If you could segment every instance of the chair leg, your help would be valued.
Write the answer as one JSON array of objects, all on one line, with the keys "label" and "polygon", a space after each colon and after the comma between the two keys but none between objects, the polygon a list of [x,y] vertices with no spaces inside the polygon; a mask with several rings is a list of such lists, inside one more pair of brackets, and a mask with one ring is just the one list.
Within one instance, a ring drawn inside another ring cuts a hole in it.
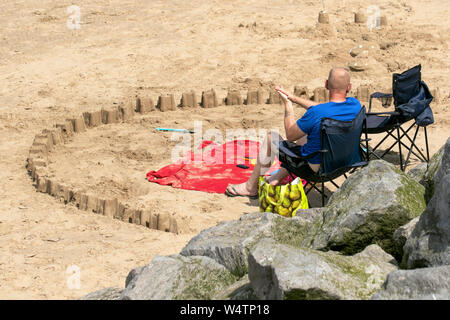
[{"label": "chair leg", "polygon": [[[405,136],[411,143],[411,149],[416,149],[420,155],[421,156],[417,155],[413,150],[412,152],[417,158],[421,160],[426,161],[426,157],[425,156],[420,149],[416,146],[415,141],[415,139],[411,139],[407,133],[410,130],[408,130],[405,132],[400,126],[400,128],[404,133],[403,135],[402,133],[401,139]],[[405,144],[401,143],[405,146],[406,148]]]},{"label": "chair leg", "polygon": [[[402,138],[406,135],[410,141],[412,141],[411,140],[407,134],[414,126],[415,124],[414,122],[406,131],[401,128],[403,127],[399,126],[399,129],[404,133],[400,136],[400,140],[399,138],[394,136],[393,131],[396,129],[394,128],[386,132],[388,134],[384,137],[386,138],[390,136],[396,141],[387,149],[384,152],[381,156],[382,159],[397,143],[401,143],[405,148],[409,149],[407,145],[406,144],[402,142]],[[413,151],[413,153],[416,157],[420,157],[415,153]],[[382,140],[382,141],[383,142],[385,139]],[[378,147],[378,146],[380,143],[376,146]]]},{"label": "chair leg", "polygon": [[[413,146],[413,144],[412,144],[410,148],[404,165],[405,169],[406,169],[408,163],[412,152]],[[414,134],[413,142],[416,140],[417,134],[419,130],[419,126],[418,125]]]},{"label": "chair leg", "polygon": [[322,197],[322,207],[326,206],[325,205],[325,195],[324,182],[322,182],[322,193],[321,191]]},{"label": "chair leg", "polygon": [[403,164],[402,154],[401,149],[400,130],[398,125],[397,127],[397,133],[398,137],[399,151],[400,167],[401,170],[404,171]]},{"label": "chair leg", "polygon": [[[380,145],[389,137],[394,129],[391,129],[386,132],[387,133],[383,139],[373,148],[372,149],[372,153],[376,154],[375,153],[375,152]],[[382,155],[381,157],[383,157]],[[394,137],[395,139],[395,136]]]},{"label": "chair leg", "polygon": [[424,127],[425,140],[426,148],[427,158],[427,162],[431,161],[430,160],[429,152],[429,148],[427,134],[427,129],[424,125],[423,129]]},{"label": "chair leg", "polygon": [[332,180],[328,181],[331,182],[338,190],[339,188],[339,186]]},{"label": "chair leg", "polygon": [[[365,133],[366,149],[366,161],[369,162],[370,160],[369,146],[369,142],[367,141],[369,141],[368,136],[367,129],[365,129]],[[366,124],[365,125],[366,127]]]},{"label": "chair leg", "polygon": [[314,189],[320,193],[321,193],[321,191],[315,184],[311,184],[312,187],[308,190],[310,190]]},{"label": "chair leg", "polygon": [[362,143],[360,144],[362,149],[365,150],[364,154],[367,162],[370,161],[370,156],[372,155],[376,158],[381,159],[374,151],[374,149],[371,149],[371,148],[366,141],[366,145],[365,145]]},{"label": "chair leg", "polygon": [[[402,171],[406,171],[405,170],[412,154],[419,159],[428,163],[427,159],[429,159],[429,153],[427,137],[426,133],[425,133],[427,152],[427,156],[424,155],[420,149],[416,146],[415,141],[417,133],[417,128],[413,139],[407,134],[416,124],[414,123],[405,130],[400,126],[397,127],[397,137],[392,133],[395,128],[390,130],[386,132],[386,136],[378,143],[376,147],[369,152],[374,155],[379,159],[382,159],[389,152],[394,148],[396,144],[399,144],[400,167]],[[393,138],[396,141],[379,156],[374,152],[389,136]],[[408,150],[408,156],[405,163],[403,163],[401,148],[402,146]],[[411,144],[411,146],[406,145],[402,140],[405,136]],[[413,150],[416,149],[418,153]],[[425,126],[423,130],[426,130]]]},{"label": "chair leg", "polygon": [[[393,144],[387,149],[385,151],[382,155],[381,157],[384,157],[396,144],[400,142],[406,149],[409,149],[407,145],[404,143],[403,143],[401,139],[406,135],[407,138],[411,141],[411,140],[407,134],[413,126],[410,126],[406,131],[402,129],[401,125],[399,128],[403,133],[400,137],[400,139],[399,141],[397,136],[396,138],[394,134],[392,134],[392,131],[388,131],[387,134],[387,135],[392,137],[396,142]],[[419,157],[418,155],[413,152],[413,154]]]},{"label": "chair leg", "polygon": [[[381,158],[383,158],[398,142],[397,140],[395,143],[391,145],[391,147],[386,150],[382,155]],[[413,151],[412,150],[412,154],[418,158],[419,159],[425,159],[425,156],[422,155],[422,156]],[[410,148],[404,143],[400,141],[401,145],[407,149],[409,150]],[[413,146],[417,149],[417,148],[414,144]],[[419,153],[421,154],[421,152],[419,149]],[[396,139],[398,139],[394,137],[396,136],[392,136]],[[409,136],[408,137],[410,140]]]}]

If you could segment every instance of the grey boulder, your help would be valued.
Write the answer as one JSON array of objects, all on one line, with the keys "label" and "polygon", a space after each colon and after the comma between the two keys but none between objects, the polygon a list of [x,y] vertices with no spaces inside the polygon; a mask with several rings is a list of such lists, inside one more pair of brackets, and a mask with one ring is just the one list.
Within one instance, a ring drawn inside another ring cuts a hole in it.
[{"label": "grey boulder", "polygon": [[78,299],[81,300],[119,300],[120,297],[123,291],[123,288],[114,287],[110,287],[108,288],[102,289],[88,294]]},{"label": "grey boulder", "polygon": [[398,299],[433,300],[450,300],[450,266],[439,266],[441,267],[424,268],[412,270],[398,270],[393,272],[388,275],[386,280],[381,289],[374,294],[371,299],[376,300],[394,300]]},{"label": "grey boulder", "polygon": [[142,266],[140,267],[136,267],[138,268],[133,269],[129,272],[125,281],[125,287],[127,287],[130,282],[145,268]]},{"label": "grey boulder", "polygon": [[299,248],[288,245],[280,244],[268,239],[263,239],[252,249],[249,255],[249,278],[255,295],[260,299],[290,299],[311,300],[318,299],[322,300],[331,299],[368,299],[374,292],[380,288],[387,274],[397,269],[396,265],[391,263],[395,259],[374,244],[355,256],[344,256],[336,252],[323,252],[305,248]]},{"label": "grey boulder", "polygon": [[257,299],[254,293],[247,274],[240,279],[213,297],[213,300],[253,300]]},{"label": "grey boulder", "polygon": [[407,240],[403,249],[404,253],[402,261],[402,267],[410,269],[444,265],[450,265],[450,250],[449,246],[450,238],[450,174],[446,174],[439,182],[434,194],[425,211],[421,216],[410,236]]},{"label": "grey boulder", "polygon": [[351,175],[330,199],[323,214],[323,223],[316,228],[311,247],[317,249],[339,251],[348,255],[354,254],[361,251],[370,244],[377,244],[387,252],[391,254],[395,253],[393,234],[397,228],[405,224],[422,213],[425,208],[425,188],[393,165],[383,160],[373,160],[365,167]]},{"label": "grey boulder", "polygon": [[419,220],[420,216],[413,219],[406,224],[400,227],[395,231],[393,235],[394,245],[394,249],[393,256],[400,262],[402,261],[403,253],[403,248],[407,240],[410,236]]},{"label": "grey boulder", "polygon": [[218,293],[234,283],[237,279],[227,269],[210,258],[194,256],[186,257],[179,255],[172,255],[170,256],[156,256],[153,260],[131,279],[120,298],[123,300],[171,300],[184,299],[188,300],[203,299],[210,299]]},{"label": "grey boulder", "polygon": [[[425,176],[424,180],[424,184],[426,188],[426,198],[428,202],[431,199],[434,193],[435,187],[440,177],[442,177],[444,172],[449,172],[448,170],[450,154],[450,139],[447,139],[446,144],[439,149],[432,157],[428,165],[428,169]],[[447,165],[444,165],[443,169],[438,174],[438,170],[443,166],[441,165],[447,161]],[[446,155],[444,160],[444,154]]]},{"label": "grey boulder", "polygon": [[[437,170],[433,177],[433,181],[435,186],[437,186],[444,177],[445,176],[450,173],[450,137],[446,142],[446,144],[442,147],[443,151],[440,151],[442,154],[440,162],[438,160],[437,163],[439,165]],[[430,177],[433,173],[433,172],[430,165],[429,173]]]},{"label": "grey boulder", "polygon": [[262,238],[270,238],[282,243],[286,243],[300,245],[308,245],[307,235],[312,226],[321,216],[322,209],[310,209],[306,210],[299,210],[296,217],[292,218],[286,218],[276,214],[270,213],[253,213],[244,215],[240,219],[221,223],[214,227],[204,230],[189,241],[179,254],[186,256],[208,256],[224,266],[234,274],[240,277],[246,274],[248,266],[247,262],[248,250]]},{"label": "grey boulder", "polygon": [[407,175],[411,178],[425,186],[426,185],[424,185],[427,173],[428,168],[428,164],[425,162],[423,162],[412,168],[408,171]]}]

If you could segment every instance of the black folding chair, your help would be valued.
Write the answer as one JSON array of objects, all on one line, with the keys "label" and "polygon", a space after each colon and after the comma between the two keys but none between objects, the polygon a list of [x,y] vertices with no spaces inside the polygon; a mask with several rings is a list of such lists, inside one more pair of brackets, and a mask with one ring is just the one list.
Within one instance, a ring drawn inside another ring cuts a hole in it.
[{"label": "black folding chair", "polygon": [[[343,175],[347,178],[347,171],[351,173],[359,167],[367,165],[367,155],[360,146],[361,141],[365,141],[367,151],[368,145],[368,139],[361,140],[361,135],[365,126],[366,118],[366,110],[363,106],[357,116],[351,121],[341,121],[329,118],[323,118],[321,122],[321,141],[322,149],[304,157],[298,155],[294,153],[288,148],[289,142],[284,140],[279,143],[279,159],[287,168],[292,177],[292,173],[301,178],[307,180],[306,189],[306,195],[313,189],[317,190],[322,196],[322,206],[325,206],[325,196],[324,182],[331,182],[336,188],[340,188],[333,180]],[[318,172],[309,176],[303,176],[298,170],[304,160],[313,157],[320,153],[321,155],[321,161],[320,168]],[[317,182],[322,184],[321,190],[316,186]]]},{"label": "black folding chair", "polygon": [[[412,154],[423,162],[429,162],[429,150],[426,126],[434,122],[433,114],[429,105],[433,98],[426,84],[421,79],[421,65],[418,65],[400,74],[393,74],[393,93],[391,94],[376,92],[370,95],[369,108],[367,115],[367,134],[373,134],[386,133],[385,137],[373,148],[366,151],[380,160],[398,144],[399,154],[400,170],[405,171]],[[385,102],[394,99],[395,112],[383,112],[371,113],[372,99],[381,99]],[[416,144],[416,139],[421,126],[424,131],[426,151],[426,155],[420,150]],[[390,136],[396,141],[380,155],[375,152]],[[407,150],[407,156],[403,164],[402,146]],[[402,125],[414,119],[412,124],[405,130]],[[412,139],[408,134],[411,130],[415,131]]]}]

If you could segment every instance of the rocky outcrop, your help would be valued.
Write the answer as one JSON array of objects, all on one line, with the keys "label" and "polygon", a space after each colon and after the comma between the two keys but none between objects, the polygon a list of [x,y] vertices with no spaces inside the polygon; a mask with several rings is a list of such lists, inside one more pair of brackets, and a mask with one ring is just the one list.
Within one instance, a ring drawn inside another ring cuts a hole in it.
[{"label": "rocky outcrop", "polygon": [[323,223],[316,227],[311,247],[322,250],[336,250],[348,255],[362,251],[365,247],[371,244],[377,244],[389,253],[395,253],[393,235],[395,230],[421,214],[425,208],[425,188],[417,182],[409,177],[393,165],[382,160],[370,161],[368,166],[351,175],[345,182],[338,191],[333,194],[323,213]]},{"label": "rocky outcrop", "polygon": [[404,253],[402,262],[402,266],[409,269],[445,265],[450,265],[450,249],[449,245],[450,241],[450,174],[446,174],[439,182],[434,194],[424,213],[421,216],[404,247]]},{"label": "rocky outcrop", "polygon": [[247,272],[247,261],[248,251],[262,238],[272,239],[278,243],[327,251],[328,250],[339,251],[347,255],[356,254],[371,244],[377,244],[401,261],[401,248],[393,237],[395,231],[423,212],[425,208],[424,187],[389,163],[381,160],[371,162],[368,166],[353,174],[333,196],[325,208],[299,211],[297,216],[291,219],[268,213],[246,215],[236,221],[225,222],[215,227],[203,231],[191,240],[180,254],[187,256],[194,255],[210,257],[226,267],[235,275],[242,276]]},{"label": "rocky outcrop", "polygon": [[450,300],[450,266],[441,266],[439,267],[427,268],[411,270],[398,270],[389,274],[381,290],[377,291],[372,297],[373,300],[415,299],[436,300]]},{"label": "rocky outcrop", "polygon": [[396,260],[374,244],[355,256],[344,256],[335,252],[324,252],[303,248],[299,248],[274,242],[273,240],[263,239],[249,253],[249,278],[255,294],[259,299],[298,299],[302,300],[325,299],[367,299],[380,288],[387,274],[398,268],[391,262]]},{"label": "rocky outcrop", "polygon": [[253,213],[242,216],[239,220],[223,222],[216,226],[202,231],[189,242],[182,250],[180,254],[186,256],[208,256],[224,266],[234,274],[241,277],[247,273],[247,258],[249,249],[257,243],[262,238],[270,238],[282,243],[286,243],[298,245],[307,245],[307,237],[308,231],[312,226],[321,216],[322,209],[309,209],[307,210],[299,210],[296,217],[292,218],[287,218],[269,213]]},{"label": "rocky outcrop", "polygon": [[255,295],[249,279],[247,274],[240,279],[222,291],[213,298],[215,300],[256,300],[257,298]]},{"label": "rocky outcrop", "polygon": [[411,178],[425,186],[425,181],[428,169],[428,164],[425,162],[423,162],[412,168],[408,171],[407,175]]},{"label": "rocky outcrop", "polygon": [[88,294],[78,299],[81,300],[119,300],[120,297],[123,291],[123,289],[122,288],[114,287],[110,287],[108,288],[102,289]]},{"label": "rocky outcrop", "polygon": [[193,256],[189,257],[178,255],[173,255],[169,256],[158,256],[153,259],[150,264],[144,267],[132,277],[119,299],[126,300],[171,300],[184,299],[188,300],[199,299],[210,299],[235,282],[238,279],[230,273],[226,268],[208,257]]},{"label": "rocky outcrop", "polygon": [[434,157],[429,166],[426,179],[428,186],[428,193],[433,195],[427,206],[426,210],[420,217],[404,246],[404,253],[402,261],[402,267],[411,269],[444,265],[450,264],[450,250],[449,246],[450,238],[450,138],[446,143]]},{"label": "rocky outcrop", "polygon": [[[433,155],[428,164],[426,163],[421,163],[412,169],[408,172],[408,176],[415,180],[421,184],[426,188],[426,194],[425,196],[427,204],[430,201],[434,193],[435,187],[437,183],[436,179],[439,180],[439,177],[443,176],[442,172],[437,173],[443,162],[444,155],[447,154],[446,158],[444,161],[448,163],[448,159],[450,152],[450,140],[449,138],[444,146],[443,146]],[[445,171],[444,167],[442,170]]]},{"label": "rocky outcrop", "polygon": [[181,250],[180,254],[186,256],[205,256],[213,259],[217,262],[224,266],[234,274],[240,276],[247,274],[247,247],[250,246],[262,236],[269,236],[271,227],[273,220],[278,218],[274,215],[269,213],[265,213],[257,214],[255,213],[242,216],[239,220],[223,222],[214,227],[201,231],[198,235],[191,239],[187,245]]},{"label": "rocky outcrop", "polygon": [[[433,181],[436,187],[444,177],[446,175],[450,173],[450,137],[446,142],[442,149],[443,149],[441,158],[439,166],[436,172],[433,177]],[[430,164],[429,175],[431,176],[433,173],[432,169]]]},{"label": "rocky outcrop", "polygon": [[436,174],[441,165],[443,161],[444,151],[447,150],[447,154],[450,154],[450,139],[448,139],[445,145],[440,148],[432,157],[430,160],[426,174],[424,180],[424,184],[427,190],[426,195],[427,202],[433,197],[434,191],[436,183],[435,181],[435,177],[439,179],[439,175]]},{"label": "rocky outcrop", "polygon": [[403,248],[407,240],[410,236],[416,225],[419,220],[420,216],[413,219],[406,224],[398,228],[393,234],[394,248],[393,256],[395,257],[397,261],[401,262],[403,255]]},{"label": "rocky outcrop", "polygon": [[140,266],[142,267],[138,267],[134,269],[133,269],[129,272],[125,281],[125,287],[127,287],[132,280],[144,269],[144,266]]}]

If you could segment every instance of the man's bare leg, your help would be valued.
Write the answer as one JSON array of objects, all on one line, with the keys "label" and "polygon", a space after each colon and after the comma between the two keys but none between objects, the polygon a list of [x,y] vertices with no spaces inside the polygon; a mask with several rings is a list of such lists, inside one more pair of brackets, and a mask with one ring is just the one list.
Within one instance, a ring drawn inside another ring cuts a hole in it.
[{"label": "man's bare leg", "polygon": [[[284,168],[280,168],[278,172],[275,173],[266,179],[266,181],[272,185],[278,185],[285,178],[289,175],[289,172]],[[305,136],[296,141],[296,142],[298,145],[303,146],[307,141],[307,136]]]},{"label": "man's bare leg", "polygon": [[241,184],[228,185],[227,189],[228,193],[235,195],[250,196],[254,196],[258,194],[258,183],[260,175],[264,175],[271,166],[275,158],[277,149],[275,149],[278,142],[282,140],[278,133],[273,131],[269,132],[264,141],[260,150],[255,167],[249,179],[245,182]]},{"label": "man's bare leg", "polygon": [[266,178],[267,183],[271,184],[272,185],[277,185],[281,183],[281,181],[289,175],[289,172],[284,168],[280,168],[277,172]]}]

